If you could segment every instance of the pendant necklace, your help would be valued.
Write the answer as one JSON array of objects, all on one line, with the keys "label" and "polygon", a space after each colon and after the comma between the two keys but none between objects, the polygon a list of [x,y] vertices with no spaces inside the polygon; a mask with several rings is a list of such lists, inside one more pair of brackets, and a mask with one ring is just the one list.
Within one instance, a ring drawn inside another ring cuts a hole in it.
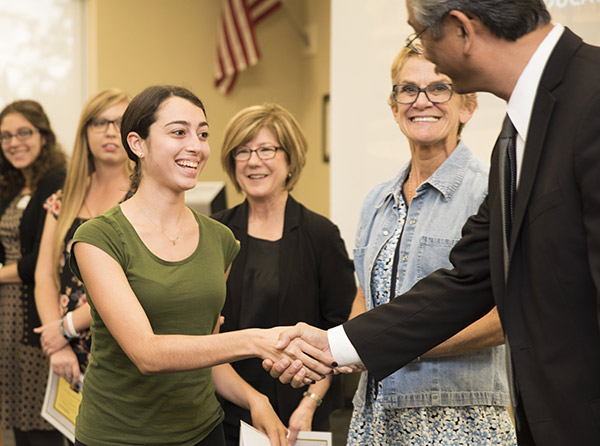
[{"label": "pendant necklace", "polygon": [[180,228],[179,229],[179,233],[173,238],[168,235],[163,229],[162,226],[155,222],[147,213],[143,211],[143,214],[147,217],[149,221],[155,225],[167,239],[171,242],[173,246],[175,246],[180,237],[182,230],[181,226],[182,222],[182,216],[180,213],[180,220],[179,224]]}]

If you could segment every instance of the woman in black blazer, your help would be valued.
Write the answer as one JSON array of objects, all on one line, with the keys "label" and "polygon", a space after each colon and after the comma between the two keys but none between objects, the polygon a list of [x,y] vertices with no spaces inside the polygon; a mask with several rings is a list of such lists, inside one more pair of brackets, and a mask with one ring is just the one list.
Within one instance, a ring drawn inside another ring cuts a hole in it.
[{"label": "woman in black blazer", "polygon": [[2,150],[0,156],[0,264],[0,372],[0,422],[3,427],[12,429],[15,435],[16,445],[63,446],[63,436],[40,417],[47,379],[48,361],[39,345],[39,336],[33,333],[33,328],[40,325],[34,302],[34,273],[39,245],[46,213],[43,206],[47,198],[61,188],[65,173],[65,156],[57,142],[47,117],[39,103],[29,100],[20,100],[7,105],[0,113],[0,133]]},{"label": "woman in black blazer", "polygon": [[[221,332],[253,327],[266,328],[279,325],[291,325],[303,321],[326,329],[347,320],[356,290],[352,265],[337,227],[328,219],[309,210],[290,196],[289,192],[297,182],[305,162],[306,140],[295,118],[284,108],[274,103],[246,108],[233,117],[226,129],[221,155],[223,166],[238,191],[246,194],[244,203],[213,217],[229,227],[241,244],[241,250],[232,265],[227,284],[227,297],[223,310],[224,322]],[[299,430],[328,430],[333,398],[324,398],[331,385],[331,377],[303,389],[293,389],[274,380],[263,370],[260,359],[249,359],[232,364],[239,374],[259,391],[267,395],[282,421],[290,429],[290,441],[295,438]],[[249,411],[224,402],[226,437],[229,445],[238,445],[240,420],[251,423]]]}]

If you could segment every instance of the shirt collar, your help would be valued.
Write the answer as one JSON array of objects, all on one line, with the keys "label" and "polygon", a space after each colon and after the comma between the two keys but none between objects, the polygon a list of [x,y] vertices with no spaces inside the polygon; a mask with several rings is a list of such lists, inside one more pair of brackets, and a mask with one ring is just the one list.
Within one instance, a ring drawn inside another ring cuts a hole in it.
[{"label": "shirt collar", "polygon": [[564,31],[564,25],[556,24],[538,47],[521,74],[513,91],[507,106],[507,112],[518,133],[526,142],[531,114],[539,83],[547,62],[554,48]]},{"label": "shirt collar", "polygon": [[[463,179],[471,157],[471,152],[461,140],[455,149],[450,155],[434,173],[417,188],[417,192],[427,185],[428,185],[438,190],[443,196],[446,201],[450,199],[459,186]],[[382,202],[393,197],[397,205],[400,203],[402,187],[410,171],[410,161],[403,168],[396,176],[392,182],[393,186]]]}]

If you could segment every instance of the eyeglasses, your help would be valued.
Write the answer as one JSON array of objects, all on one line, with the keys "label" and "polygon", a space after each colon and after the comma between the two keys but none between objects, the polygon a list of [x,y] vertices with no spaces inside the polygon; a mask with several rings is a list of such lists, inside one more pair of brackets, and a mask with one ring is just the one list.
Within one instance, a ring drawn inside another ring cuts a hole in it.
[{"label": "eyeglasses", "polygon": [[393,95],[394,99],[397,103],[406,105],[415,103],[422,91],[430,102],[436,104],[448,102],[451,98],[453,94],[453,88],[451,83],[432,83],[424,88],[420,88],[416,85],[412,84],[397,84],[393,86]]},{"label": "eyeglasses", "polygon": [[237,161],[248,161],[251,157],[254,152],[256,153],[259,159],[264,160],[269,160],[274,158],[278,150],[283,150],[283,147],[268,146],[264,146],[256,149],[251,149],[244,147],[240,147],[234,150],[232,153],[233,158]]},{"label": "eyeglasses", "polygon": [[415,53],[419,55],[424,55],[424,50],[422,46],[418,44],[417,39],[418,41],[423,34],[429,27],[425,27],[424,29],[417,33],[413,33],[407,37],[405,47]]},{"label": "eyeglasses", "polygon": [[97,118],[90,121],[88,125],[94,132],[98,133],[102,133],[107,131],[110,124],[114,125],[117,131],[119,131],[121,126],[122,118],[117,118],[113,120],[109,120],[104,118]]},{"label": "eyeglasses", "polygon": [[22,142],[28,140],[35,133],[40,130],[33,128],[19,128],[15,134],[8,132],[3,132],[0,137],[2,145],[8,145],[14,136],[18,141]]}]

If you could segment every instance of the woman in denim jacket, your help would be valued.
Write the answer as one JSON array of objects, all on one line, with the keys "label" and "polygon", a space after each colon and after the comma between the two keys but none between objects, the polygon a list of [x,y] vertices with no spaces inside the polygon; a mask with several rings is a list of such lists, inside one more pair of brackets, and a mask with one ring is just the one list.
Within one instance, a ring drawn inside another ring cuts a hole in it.
[{"label": "woman in denim jacket", "polygon": [[[475,158],[460,140],[461,130],[477,107],[476,96],[454,94],[451,81],[423,57],[419,46],[413,44],[399,52],[392,66],[391,75],[394,86],[389,101],[394,118],[409,141],[412,159],[396,177],[372,189],[363,204],[354,254],[355,267],[360,285],[353,307],[351,318],[408,290],[420,279],[437,269],[452,267],[447,256],[460,235],[461,229],[468,217],[476,212],[487,191],[488,166]],[[348,445],[467,445],[517,445],[514,429],[506,406],[510,405],[503,332],[495,309],[483,318],[415,361],[379,382],[364,371],[354,399],[354,409],[348,437]]]}]

